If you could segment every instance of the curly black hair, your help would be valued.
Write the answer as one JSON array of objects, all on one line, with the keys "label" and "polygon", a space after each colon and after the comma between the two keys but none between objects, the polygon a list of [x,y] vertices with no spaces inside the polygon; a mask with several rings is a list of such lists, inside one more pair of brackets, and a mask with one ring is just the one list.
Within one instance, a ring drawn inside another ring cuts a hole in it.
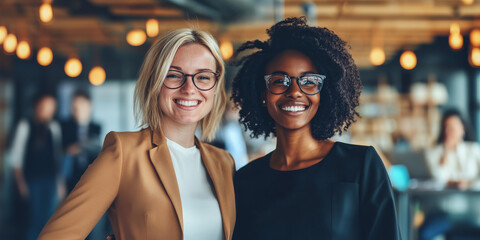
[{"label": "curly black hair", "polygon": [[257,138],[263,134],[266,138],[272,133],[276,135],[274,121],[269,114],[266,107],[262,105],[262,99],[266,90],[264,77],[266,65],[277,55],[286,50],[296,50],[308,56],[320,72],[326,76],[321,93],[321,98],[318,110],[311,122],[312,136],[319,141],[332,137],[336,132],[341,133],[349,127],[359,115],[355,108],[359,105],[359,97],[362,86],[358,70],[351,55],[348,51],[349,46],[333,32],[326,28],[312,27],[307,25],[305,16],[298,18],[288,18],[272,26],[267,32],[270,38],[266,41],[255,40],[246,42],[238,48],[235,54],[237,56],[242,52],[248,49],[258,49],[260,50],[240,59],[237,63],[242,66],[234,78],[232,85],[232,99],[237,107],[240,107],[240,123],[252,131],[251,136]]}]

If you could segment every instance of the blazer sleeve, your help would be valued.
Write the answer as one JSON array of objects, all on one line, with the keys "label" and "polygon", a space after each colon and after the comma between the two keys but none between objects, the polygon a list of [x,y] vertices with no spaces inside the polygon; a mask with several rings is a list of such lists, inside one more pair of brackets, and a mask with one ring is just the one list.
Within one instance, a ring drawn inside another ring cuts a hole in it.
[{"label": "blazer sleeve", "polygon": [[76,239],[81,240],[85,239],[92,229],[107,210],[115,199],[120,185],[122,168],[122,149],[121,142],[118,136],[115,132],[110,132],[106,137],[104,143],[103,148],[97,159],[89,166],[74,189],[54,213],[43,229],[38,239],[43,240],[68,239]]},{"label": "blazer sleeve", "polygon": [[401,240],[395,204],[392,187],[386,170],[379,156],[373,147],[369,147],[366,151],[365,159],[365,163],[361,185],[361,229],[363,237],[360,239],[371,240],[382,239],[397,240]]}]

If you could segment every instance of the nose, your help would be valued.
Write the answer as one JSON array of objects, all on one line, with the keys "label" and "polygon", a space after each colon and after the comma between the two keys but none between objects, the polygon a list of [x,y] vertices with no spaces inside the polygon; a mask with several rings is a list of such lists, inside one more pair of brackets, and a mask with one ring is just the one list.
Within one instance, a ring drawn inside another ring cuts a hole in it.
[{"label": "nose", "polygon": [[297,98],[301,97],[303,93],[300,88],[298,84],[298,81],[295,81],[298,79],[292,79],[292,82],[290,86],[286,92],[285,93],[287,97],[296,99]]},{"label": "nose", "polygon": [[196,92],[196,88],[193,82],[193,76],[186,76],[185,82],[183,86],[182,85],[181,90],[183,93],[190,94],[194,94]]}]

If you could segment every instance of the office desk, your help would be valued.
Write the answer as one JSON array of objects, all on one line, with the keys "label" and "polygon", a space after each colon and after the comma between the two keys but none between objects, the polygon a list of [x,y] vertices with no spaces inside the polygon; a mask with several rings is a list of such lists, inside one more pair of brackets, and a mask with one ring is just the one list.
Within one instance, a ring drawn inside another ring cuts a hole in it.
[{"label": "office desk", "polygon": [[419,188],[412,188],[404,191],[396,191],[396,195],[398,207],[398,213],[400,229],[402,236],[404,240],[414,240],[418,239],[417,229],[414,228],[413,224],[413,220],[415,212],[415,207],[418,203],[420,208],[424,213],[426,217],[436,212],[443,212],[447,214],[448,218],[454,222],[467,222],[476,226],[480,226],[480,190],[439,189]]}]

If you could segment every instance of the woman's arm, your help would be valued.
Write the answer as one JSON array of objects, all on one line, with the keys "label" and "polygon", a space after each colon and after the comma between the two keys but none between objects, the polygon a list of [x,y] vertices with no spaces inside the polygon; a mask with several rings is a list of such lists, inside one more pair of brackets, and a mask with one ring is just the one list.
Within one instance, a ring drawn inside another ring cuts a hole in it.
[{"label": "woman's arm", "polygon": [[360,239],[371,240],[383,239],[396,240],[401,240],[400,235],[392,187],[386,170],[380,158],[373,147],[369,147],[366,153],[365,165],[361,184],[360,213],[361,229],[363,237]]},{"label": "woman's arm", "polygon": [[118,136],[115,132],[110,132],[106,137],[102,151],[94,162],[87,169],[74,189],[56,211],[47,223],[40,234],[38,240],[73,239],[85,239],[90,232],[115,199],[117,195],[121,179],[122,165],[122,148],[120,140]]}]

